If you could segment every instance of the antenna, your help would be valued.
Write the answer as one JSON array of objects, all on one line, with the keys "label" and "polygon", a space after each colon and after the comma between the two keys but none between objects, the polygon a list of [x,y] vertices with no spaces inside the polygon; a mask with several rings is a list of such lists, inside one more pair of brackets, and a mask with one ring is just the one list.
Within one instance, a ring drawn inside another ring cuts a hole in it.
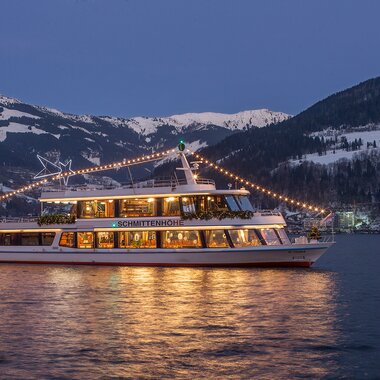
[{"label": "antenna", "polygon": [[129,166],[127,166],[127,168],[130,178],[132,186],[133,191],[135,191],[134,186],[134,184],[132,174]]}]

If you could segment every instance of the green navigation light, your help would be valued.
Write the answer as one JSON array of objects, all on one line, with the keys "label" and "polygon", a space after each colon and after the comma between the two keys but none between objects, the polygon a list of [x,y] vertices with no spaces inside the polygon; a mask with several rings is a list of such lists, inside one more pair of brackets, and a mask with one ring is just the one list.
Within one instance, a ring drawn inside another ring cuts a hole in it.
[{"label": "green navigation light", "polygon": [[112,223],[112,227],[115,228],[117,227],[117,223]]},{"label": "green navigation light", "polygon": [[185,150],[185,144],[183,140],[180,140],[178,146],[179,151],[181,151],[181,152]]}]

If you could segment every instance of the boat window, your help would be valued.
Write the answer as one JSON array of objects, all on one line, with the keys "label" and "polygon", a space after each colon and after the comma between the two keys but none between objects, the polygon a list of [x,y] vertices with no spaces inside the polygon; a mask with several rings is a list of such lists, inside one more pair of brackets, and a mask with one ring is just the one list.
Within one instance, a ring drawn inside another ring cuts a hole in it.
[{"label": "boat window", "polygon": [[96,235],[96,244],[97,248],[114,248],[114,233],[112,232],[97,232]]},{"label": "boat window", "polygon": [[[200,196],[198,197],[197,198],[197,205],[198,211],[203,212],[201,211],[206,211],[210,208],[208,207],[209,205],[207,199],[208,198],[204,196]],[[211,199],[210,196],[209,199]]]},{"label": "boat window", "polygon": [[77,235],[77,248],[93,248],[94,244],[94,237],[93,232],[78,232]]},{"label": "boat window", "polygon": [[80,212],[79,218],[95,218],[96,208],[96,203],[92,201],[79,201],[78,204]]},{"label": "boat window", "polygon": [[119,232],[119,248],[156,248],[156,235],[155,231],[129,231],[125,232]]},{"label": "boat window", "polygon": [[202,212],[203,211],[228,210],[228,206],[224,198],[224,196],[214,196],[208,195],[210,196],[198,196],[197,198],[198,210]]},{"label": "boat window", "polygon": [[78,202],[80,212],[79,213],[79,218],[100,218],[113,217],[115,216],[114,207],[114,201],[112,200],[100,201],[94,200],[92,201],[82,201]]},{"label": "boat window", "polygon": [[134,199],[123,199],[119,201],[119,206],[120,214],[119,212],[120,217],[145,217],[152,216],[156,215],[156,200],[153,198],[146,198],[148,199],[140,198],[136,198]]},{"label": "boat window", "polygon": [[235,199],[241,210],[246,211],[254,211],[253,207],[249,200],[248,196],[235,196]]},{"label": "boat window", "polygon": [[52,245],[53,242],[55,237],[55,233],[53,232],[45,232],[41,233],[41,244],[44,246],[48,246]]},{"label": "boat window", "polygon": [[27,233],[25,232],[23,233],[0,233],[0,246],[32,246],[47,245],[51,245],[55,237],[55,233],[47,232],[40,233],[36,232],[31,232]]},{"label": "boat window", "polygon": [[201,248],[202,246],[200,236],[198,231],[164,231],[162,234],[162,248]]},{"label": "boat window", "polygon": [[43,215],[60,214],[65,214],[76,215],[77,213],[77,202],[75,201],[67,201],[63,202],[44,202],[42,203],[43,209],[41,214]]},{"label": "boat window", "polygon": [[5,246],[9,246],[20,245],[20,233],[1,233],[0,236],[0,245]]},{"label": "boat window", "polygon": [[177,197],[168,197],[163,199],[163,208],[162,212],[163,216],[178,216],[180,215],[179,198]]},{"label": "boat window", "polygon": [[225,198],[226,201],[230,210],[233,211],[238,211],[240,210],[238,205],[233,195],[226,195]]},{"label": "boat window", "polygon": [[261,234],[265,240],[265,241],[267,244],[268,245],[277,245],[281,244],[280,240],[279,239],[274,230],[275,229],[266,228],[268,229],[262,229],[260,230]]},{"label": "boat window", "polygon": [[220,248],[229,247],[229,244],[224,230],[207,230],[206,232],[205,230],[206,236],[206,244],[208,248]]},{"label": "boat window", "polygon": [[229,208],[226,201],[224,196],[219,195],[217,196],[211,197],[211,210],[223,210],[227,211]]},{"label": "boat window", "polygon": [[181,198],[182,204],[182,209],[184,213],[194,213],[196,212],[196,208],[195,197],[183,197]]},{"label": "boat window", "polygon": [[24,246],[38,246],[39,244],[39,233],[36,233],[32,232],[30,233],[22,233],[21,236],[21,245]]},{"label": "boat window", "polygon": [[60,240],[59,245],[65,247],[73,248],[75,244],[75,233],[73,232],[63,232],[60,238]]},{"label": "boat window", "polygon": [[229,230],[229,234],[233,243],[234,247],[236,247],[257,246],[261,245],[260,241],[256,234],[254,230],[250,229],[237,229],[233,230]]},{"label": "boat window", "polygon": [[277,232],[280,237],[282,244],[291,244],[290,240],[285,231],[282,227],[281,229],[276,229]]}]

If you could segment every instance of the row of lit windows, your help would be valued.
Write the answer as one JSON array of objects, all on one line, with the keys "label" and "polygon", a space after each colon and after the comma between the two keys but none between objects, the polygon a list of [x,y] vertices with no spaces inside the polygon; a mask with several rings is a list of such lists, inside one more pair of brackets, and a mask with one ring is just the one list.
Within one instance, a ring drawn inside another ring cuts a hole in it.
[{"label": "row of lit windows", "polygon": [[55,204],[44,204],[44,213],[67,213],[76,214],[78,218],[97,218],[120,217],[141,217],[164,216],[177,216],[181,215],[181,209],[183,213],[193,213],[203,211],[227,210],[236,211],[254,211],[247,196],[219,195],[214,196],[196,196],[180,197],[150,198],[132,198],[116,200],[100,200],[79,201],[75,204],[65,204],[61,203]]},{"label": "row of lit windows", "polygon": [[75,248],[82,248],[86,249],[97,248],[124,248],[128,249],[139,248],[170,248],[174,249],[181,248],[216,248],[241,247],[265,245],[270,245],[289,244],[290,242],[284,230],[282,229],[263,229],[259,230],[247,229],[236,229],[232,230],[207,230],[203,231],[187,230],[163,231],[159,233],[155,231],[126,231],[116,232],[112,231],[96,232],[66,232],[62,234],[60,241],[60,246]]},{"label": "row of lit windows", "polygon": [[55,232],[24,232],[22,233],[0,233],[0,246],[48,246],[52,245],[55,236]]}]

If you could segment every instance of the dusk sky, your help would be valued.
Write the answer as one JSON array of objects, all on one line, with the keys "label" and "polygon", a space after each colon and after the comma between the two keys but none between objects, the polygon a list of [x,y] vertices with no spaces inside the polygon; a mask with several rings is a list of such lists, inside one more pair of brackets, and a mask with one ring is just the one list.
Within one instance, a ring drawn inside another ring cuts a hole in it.
[{"label": "dusk sky", "polygon": [[181,113],[209,111],[231,113],[249,109],[266,108],[295,114],[328,95],[380,74],[380,34],[379,27],[380,1],[316,1],[190,0],[124,0],[102,1],[92,0],[36,1],[2,0],[0,7],[0,94],[15,97],[29,103],[51,107],[72,113],[121,116],[156,115],[162,116]]}]

